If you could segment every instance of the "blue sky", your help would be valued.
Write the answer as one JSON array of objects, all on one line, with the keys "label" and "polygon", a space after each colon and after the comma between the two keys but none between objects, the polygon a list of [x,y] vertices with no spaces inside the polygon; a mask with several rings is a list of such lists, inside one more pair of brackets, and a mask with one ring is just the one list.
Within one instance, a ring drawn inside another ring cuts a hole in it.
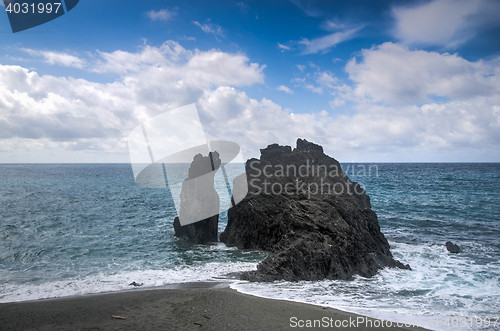
[{"label": "blue sky", "polygon": [[275,142],[292,145],[298,136],[323,144],[328,153],[341,161],[406,162],[500,161],[500,42],[494,37],[500,35],[500,2],[492,0],[369,1],[148,1],[82,0],[75,9],[57,19],[26,31],[12,34],[5,11],[0,12],[0,61],[0,162],[128,162],[127,135],[140,122],[170,109],[192,103],[196,104],[211,136],[239,142],[246,157],[258,156],[258,149]]}]

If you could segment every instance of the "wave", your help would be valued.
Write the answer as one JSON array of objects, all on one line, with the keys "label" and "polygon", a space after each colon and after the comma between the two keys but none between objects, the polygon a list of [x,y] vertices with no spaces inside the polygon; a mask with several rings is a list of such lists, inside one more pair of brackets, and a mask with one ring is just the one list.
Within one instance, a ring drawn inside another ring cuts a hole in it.
[{"label": "wave", "polygon": [[23,284],[12,282],[5,282],[0,285],[0,303],[25,301],[102,293],[124,291],[134,289],[134,287],[128,284],[133,282],[142,283],[142,288],[153,288],[182,283],[215,281],[226,280],[232,280],[226,275],[236,272],[255,269],[257,264],[248,262],[218,263],[214,262],[202,265],[194,266],[182,266],[161,270],[136,270],[112,273],[99,273],[79,278],[76,277],[64,280],[57,280],[48,282]]}]

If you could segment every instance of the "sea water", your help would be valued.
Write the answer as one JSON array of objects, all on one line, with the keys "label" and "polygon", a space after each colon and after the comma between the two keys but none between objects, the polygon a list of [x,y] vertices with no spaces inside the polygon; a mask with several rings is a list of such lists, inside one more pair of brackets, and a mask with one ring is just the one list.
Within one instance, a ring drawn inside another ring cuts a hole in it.
[{"label": "sea water", "polygon": [[[350,178],[361,183],[371,198],[373,209],[377,212],[381,229],[387,238],[396,259],[411,265],[412,270],[384,269],[372,278],[355,277],[348,281],[248,283],[232,279],[228,273],[253,269],[267,255],[263,252],[230,248],[221,243],[214,245],[191,245],[175,238],[172,222],[177,213],[168,189],[147,189],[136,186],[130,164],[39,164],[0,165],[0,303],[125,290],[131,289],[130,282],[143,283],[143,288],[188,282],[226,280],[238,291],[265,297],[285,299],[322,305],[397,322],[415,324],[434,329],[498,329],[500,320],[493,325],[500,312],[500,164],[404,164],[342,164]],[[449,240],[459,245],[463,252],[456,254],[448,253],[443,243]],[[223,213],[220,218],[219,231],[223,231],[228,217]]]}]

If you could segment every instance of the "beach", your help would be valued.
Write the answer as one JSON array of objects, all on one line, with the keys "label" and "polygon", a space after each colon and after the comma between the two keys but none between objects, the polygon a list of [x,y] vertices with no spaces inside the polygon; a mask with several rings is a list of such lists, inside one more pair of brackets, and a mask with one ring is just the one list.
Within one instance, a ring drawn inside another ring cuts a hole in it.
[{"label": "beach", "polygon": [[[381,321],[329,308],[288,301],[267,299],[240,293],[223,284],[201,283],[192,283],[173,289],[140,289],[123,292],[23,302],[0,304],[0,324],[2,330],[158,330],[263,330],[316,329],[359,330],[388,329]],[[392,327],[393,330],[410,330],[405,327]]]}]

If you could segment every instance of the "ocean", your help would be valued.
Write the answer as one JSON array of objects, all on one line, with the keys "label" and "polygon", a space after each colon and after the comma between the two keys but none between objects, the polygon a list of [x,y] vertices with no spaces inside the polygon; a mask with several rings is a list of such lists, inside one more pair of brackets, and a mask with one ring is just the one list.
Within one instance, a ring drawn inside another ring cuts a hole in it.
[{"label": "ocean", "polygon": [[[394,258],[411,265],[412,270],[384,269],[370,279],[358,277],[348,281],[250,283],[236,280],[226,275],[232,272],[253,269],[267,254],[257,251],[243,251],[221,244],[193,246],[175,238],[172,223],[176,213],[169,190],[142,188],[136,185],[130,164],[0,164],[0,302],[12,302],[116,291],[131,290],[130,282],[143,283],[143,288],[198,281],[228,281],[238,291],[259,296],[318,304],[396,322],[419,325],[438,330],[500,329],[500,164],[458,163],[383,163],[379,164],[342,164],[350,178],[361,183],[370,197],[382,231],[389,241]],[[458,244],[463,251],[459,254],[449,254],[444,245],[447,240]],[[219,231],[224,230],[228,216],[224,213],[220,216]]]}]

